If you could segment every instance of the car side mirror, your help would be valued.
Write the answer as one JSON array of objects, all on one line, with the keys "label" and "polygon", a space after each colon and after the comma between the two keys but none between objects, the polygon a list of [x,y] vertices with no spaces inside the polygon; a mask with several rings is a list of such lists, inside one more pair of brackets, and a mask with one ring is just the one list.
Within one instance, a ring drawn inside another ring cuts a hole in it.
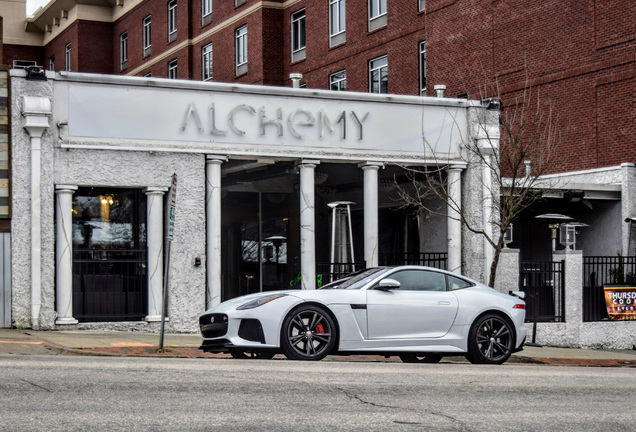
[{"label": "car side mirror", "polygon": [[397,289],[399,289],[401,285],[400,282],[394,279],[387,278],[380,281],[376,289],[387,291]]}]

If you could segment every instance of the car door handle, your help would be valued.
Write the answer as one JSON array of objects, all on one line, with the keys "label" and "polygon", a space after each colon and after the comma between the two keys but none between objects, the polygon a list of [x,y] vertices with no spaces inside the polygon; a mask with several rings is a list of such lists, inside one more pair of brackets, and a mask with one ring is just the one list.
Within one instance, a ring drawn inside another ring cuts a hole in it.
[{"label": "car door handle", "polygon": [[448,301],[439,301],[438,304],[441,305],[449,305],[452,304]]}]

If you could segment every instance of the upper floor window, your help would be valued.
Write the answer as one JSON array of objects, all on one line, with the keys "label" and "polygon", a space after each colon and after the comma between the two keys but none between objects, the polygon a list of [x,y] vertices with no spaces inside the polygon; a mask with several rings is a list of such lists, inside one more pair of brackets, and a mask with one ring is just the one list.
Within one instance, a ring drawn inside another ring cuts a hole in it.
[{"label": "upper floor window", "polygon": [[235,31],[235,46],[236,76],[247,72],[248,53],[247,38],[247,27],[246,25],[239,28]]},{"label": "upper floor window", "polygon": [[149,15],[143,19],[142,43],[143,51],[143,56],[148,56],[151,52],[151,16]]},{"label": "upper floor window", "polygon": [[128,58],[127,49],[128,49],[127,42],[127,32],[125,32],[120,35],[120,69],[123,70],[127,68],[127,56]]},{"label": "upper floor window", "polygon": [[292,62],[298,61],[304,59],[306,56],[306,42],[305,19],[305,9],[301,9],[291,15],[292,35]]},{"label": "upper floor window", "polygon": [[235,0],[235,6],[238,6],[246,2],[246,0]]},{"label": "upper floor window", "polygon": [[372,31],[387,25],[387,0],[368,0],[369,22],[369,31]]},{"label": "upper floor window", "polygon": [[172,0],[168,2],[168,40],[171,41],[175,40],[177,37],[177,0]]},{"label": "upper floor window", "polygon": [[71,71],[71,43],[68,43],[65,47],[65,70],[67,71]]},{"label": "upper floor window", "polygon": [[329,0],[329,25],[330,47],[338,45],[346,41],[346,31],[345,0]]},{"label": "upper floor window", "polygon": [[212,74],[212,61],[213,47],[211,43],[202,47],[202,79],[205,81],[212,80],[213,75]]},{"label": "upper floor window", "polygon": [[388,60],[387,56],[383,56],[370,61],[369,64],[369,91],[372,93],[381,93],[383,94],[388,93]]},{"label": "upper floor window", "polygon": [[51,56],[49,59],[49,70],[51,71],[55,71],[55,56]]},{"label": "upper floor window", "polygon": [[177,59],[172,59],[168,64],[168,78],[171,79],[177,79]]},{"label": "upper floor window", "polygon": [[419,11],[424,11],[426,7],[426,0],[418,0]]},{"label": "upper floor window", "polygon": [[346,91],[346,70],[342,70],[334,73],[330,75],[330,90],[335,91]]},{"label": "upper floor window", "polygon": [[419,58],[420,94],[422,96],[426,95],[426,42],[422,40],[419,44]]},{"label": "upper floor window", "polygon": [[212,0],[202,0],[202,25],[204,25],[212,21]]}]

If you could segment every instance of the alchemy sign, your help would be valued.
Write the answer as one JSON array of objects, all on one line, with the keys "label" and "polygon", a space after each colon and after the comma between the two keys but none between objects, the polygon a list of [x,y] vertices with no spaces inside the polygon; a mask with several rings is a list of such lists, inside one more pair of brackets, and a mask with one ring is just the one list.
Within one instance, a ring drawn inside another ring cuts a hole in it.
[{"label": "alchemy sign", "polygon": [[[354,111],[342,111],[332,118],[321,108],[315,112],[305,108],[297,108],[285,113],[282,107],[277,108],[274,113],[268,113],[265,107],[261,107],[258,111],[250,105],[244,104],[237,105],[223,113],[219,113],[213,102],[202,115],[195,104],[191,103],[187,109],[180,130],[185,133],[191,123],[201,135],[207,133],[216,136],[223,136],[231,133],[239,137],[245,136],[246,132],[245,128],[258,131],[261,136],[266,136],[266,130],[271,130],[280,137],[285,136],[285,131],[297,139],[302,140],[306,138],[306,132],[313,130],[318,138],[322,139],[328,134],[335,133],[337,127],[340,140],[347,140],[348,126],[358,141],[362,141],[364,137],[364,123],[369,116],[368,112],[361,116]],[[207,120],[205,127],[202,118]]]}]

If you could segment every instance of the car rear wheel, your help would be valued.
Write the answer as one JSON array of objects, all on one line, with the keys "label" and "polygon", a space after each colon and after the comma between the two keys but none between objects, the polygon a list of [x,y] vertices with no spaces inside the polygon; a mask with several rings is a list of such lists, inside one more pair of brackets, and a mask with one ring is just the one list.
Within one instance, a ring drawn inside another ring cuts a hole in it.
[{"label": "car rear wheel", "polygon": [[241,351],[233,350],[229,352],[233,358],[238,359],[271,359],[275,356],[275,352],[261,351],[263,352],[247,352]]},{"label": "car rear wheel", "polygon": [[443,357],[440,353],[412,354],[410,353],[400,354],[399,356],[401,360],[405,363],[439,363]]},{"label": "car rear wheel", "polygon": [[471,363],[482,364],[502,364],[509,358],[513,350],[515,337],[513,327],[506,318],[496,314],[487,314],[480,317],[473,323],[469,332],[468,341],[468,351],[466,357]]},{"label": "car rear wheel", "polygon": [[333,349],[336,343],[337,333],[334,321],[331,317],[323,308],[313,305],[301,305],[288,314],[283,323],[281,337],[281,346],[287,358],[297,360],[320,360],[329,354]]}]

